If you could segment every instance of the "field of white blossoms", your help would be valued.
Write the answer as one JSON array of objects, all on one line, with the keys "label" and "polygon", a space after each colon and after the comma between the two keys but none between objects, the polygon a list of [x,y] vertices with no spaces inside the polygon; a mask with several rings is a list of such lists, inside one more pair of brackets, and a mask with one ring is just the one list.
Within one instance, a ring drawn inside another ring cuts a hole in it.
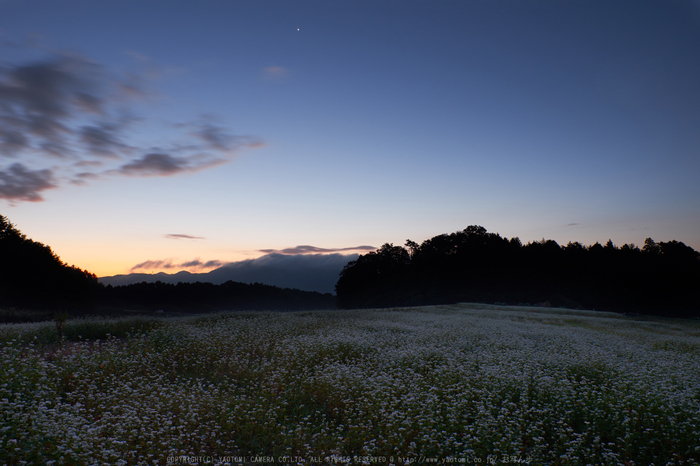
[{"label": "field of white blossoms", "polygon": [[460,464],[635,465],[700,464],[700,324],[696,321],[646,320],[605,313],[465,304],[404,309],[278,313],[235,313],[181,318],[92,320],[67,320],[59,348],[55,323],[1,325],[0,330],[0,464],[96,465],[159,464],[422,464],[441,463]]}]

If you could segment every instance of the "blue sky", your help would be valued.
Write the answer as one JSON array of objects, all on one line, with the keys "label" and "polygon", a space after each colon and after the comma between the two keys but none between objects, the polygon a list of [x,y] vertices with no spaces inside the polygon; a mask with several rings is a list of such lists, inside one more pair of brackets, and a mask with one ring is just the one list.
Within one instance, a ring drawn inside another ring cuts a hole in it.
[{"label": "blue sky", "polygon": [[[350,253],[349,248],[424,239],[477,224],[507,237],[518,236],[525,242],[549,237],[565,245],[568,241],[642,244],[647,236],[659,241],[678,240],[700,250],[700,2],[492,1],[117,1],[113,2],[0,0],[0,211],[30,237],[50,245],[67,262],[103,275],[126,273],[139,264],[196,264],[188,270],[205,271],[204,265],[256,258],[266,252],[309,245],[332,252]],[[56,92],[38,92],[41,82]]]}]

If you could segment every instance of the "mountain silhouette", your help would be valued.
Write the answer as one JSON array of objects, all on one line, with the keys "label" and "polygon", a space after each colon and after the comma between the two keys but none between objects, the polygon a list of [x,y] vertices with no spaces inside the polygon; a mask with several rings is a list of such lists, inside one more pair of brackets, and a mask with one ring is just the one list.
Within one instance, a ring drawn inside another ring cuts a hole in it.
[{"label": "mountain silhouette", "polygon": [[182,271],[172,274],[162,272],[154,274],[138,273],[102,277],[98,280],[105,285],[119,286],[143,282],[154,283],[158,281],[169,284],[203,282],[221,284],[231,281],[246,283],[261,283],[273,286],[325,293],[333,293],[341,271],[350,262],[358,259],[358,254],[343,255],[339,254],[289,254],[271,253],[258,258],[230,263],[206,273],[193,273]]}]

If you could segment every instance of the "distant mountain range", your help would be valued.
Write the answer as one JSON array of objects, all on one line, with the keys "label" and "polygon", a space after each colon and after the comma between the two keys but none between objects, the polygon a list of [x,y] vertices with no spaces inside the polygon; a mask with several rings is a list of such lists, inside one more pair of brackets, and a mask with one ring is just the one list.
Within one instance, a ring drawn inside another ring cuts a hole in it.
[{"label": "distant mountain range", "polygon": [[117,286],[145,282],[152,283],[157,281],[175,284],[182,282],[186,283],[205,282],[220,284],[230,281],[246,283],[258,283],[321,293],[335,293],[335,287],[342,269],[349,262],[357,259],[359,254],[346,255],[338,254],[304,254],[292,255],[271,253],[259,258],[230,263],[206,273],[192,273],[185,271],[170,274],[162,272],[154,274],[138,273],[102,277],[98,280],[105,285]]}]

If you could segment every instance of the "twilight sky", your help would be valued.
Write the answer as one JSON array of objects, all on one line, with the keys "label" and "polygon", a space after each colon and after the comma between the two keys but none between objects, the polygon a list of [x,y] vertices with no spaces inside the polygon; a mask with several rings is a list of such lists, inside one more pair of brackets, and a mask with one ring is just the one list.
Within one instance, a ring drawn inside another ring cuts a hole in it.
[{"label": "twilight sky", "polygon": [[135,271],[207,271],[223,263],[255,258],[268,253],[360,253],[387,242],[402,245],[409,238],[417,242],[476,224],[507,237],[519,236],[524,243],[545,238],[559,241],[636,243],[677,239],[700,251],[700,1],[397,1],[222,1],[74,1],[0,0],[0,212],[31,238],[50,245],[63,260],[102,276]]}]

